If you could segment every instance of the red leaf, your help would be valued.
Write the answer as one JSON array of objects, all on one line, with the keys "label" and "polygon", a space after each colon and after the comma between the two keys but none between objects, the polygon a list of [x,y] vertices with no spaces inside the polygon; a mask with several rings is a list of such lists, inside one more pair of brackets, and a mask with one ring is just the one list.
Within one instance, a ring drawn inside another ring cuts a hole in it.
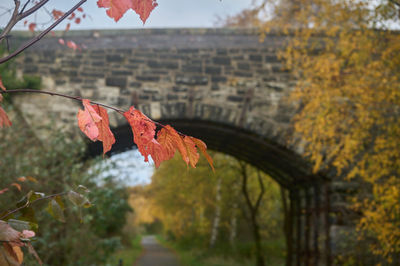
[{"label": "red leaf", "polygon": [[81,20],[80,18],[76,18],[75,21],[76,24],[78,24],[82,21]]},{"label": "red leaf", "polygon": [[61,38],[58,40],[59,44],[64,45],[65,45],[65,41]]},{"label": "red leaf", "polygon": [[154,162],[156,168],[158,168],[163,161],[170,159],[170,158],[167,157],[167,154],[164,147],[154,139],[148,144],[148,149],[151,156]]},{"label": "red leaf", "polygon": [[131,0],[98,0],[97,3],[98,7],[108,8],[106,12],[108,16],[112,18],[117,22],[130,7],[131,9],[132,4]]},{"label": "red leaf", "polygon": [[197,151],[195,143],[189,136],[185,136],[184,139],[184,141],[186,148],[189,160],[190,165],[194,168],[195,168],[197,163],[199,159],[199,154]]},{"label": "red leaf", "polygon": [[112,18],[117,22],[125,13],[130,8],[134,10],[140,17],[144,24],[154,8],[158,5],[155,0],[97,0],[98,7],[108,8],[106,12],[108,16]]},{"label": "red leaf", "polygon": [[90,101],[86,99],[83,99],[82,102],[84,106],[84,110],[79,110],[77,115],[78,119],[78,125],[82,132],[89,137],[92,141],[96,141],[98,139],[99,135],[99,130],[95,123],[98,123],[102,119],[93,108],[90,104]]},{"label": "red leaf", "polygon": [[74,19],[75,17],[75,13],[73,13],[67,18],[70,20]]},{"label": "red leaf", "polygon": [[192,137],[190,137],[191,139],[196,145],[205,157],[208,162],[210,165],[214,173],[215,171],[213,164],[213,160],[209,154],[207,152],[207,147],[205,143],[199,139]]},{"label": "red leaf", "polygon": [[10,127],[12,124],[3,108],[0,107],[0,128],[5,127]]},{"label": "red leaf", "polygon": [[36,23],[30,23],[29,26],[29,30],[32,32],[34,32],[36,27]]},{"label": "red leaf", "polygon": [[72,49],[74,50],[78,49],[78,46],[75,42],[71,41],[67,41],[67,46]]},{"label": "red leaf", "polygon": [[24,22],[24,25],[25,27],[28,22],[26,19]]},{"label": "red leaf", "polygon": [[127,120],[131,126],[134,137],[134,141],[138,147],[139,152],[145,157],[145,161],[148,162],[148,155],[150,155],[150,146],[153,141],[154,140],[155,131],[156,127],[153,121],[152,121],[138,110],[137,111],[132,105],[129,110],[124,113],[124,116]]},{"label": "red leaf", "polygon": [[52,12],[53,17],[56,21],[57,20],[64,15],[64,12],[63,12],[59,10],[53,9]]},{"label": "red leaf", "polygon": [[115,138],[109,126],[109,118],[106,109],[101,107],[97,105],[92,105],[92,106],[96,112],[100,115],[101,119],[100,121],[96,123],[97,128],[99,129],[99,133],[98,140],[103,142],[103,154],[107,153],[115,142]]},{"label": "red leaf", "polygon": [[132,7],[131,7],[140,17],[143,22],[144,25],[146,21],[150,14],[157,5],[156,0],[131,0],[132,2]]},{"label": "red leaf", "polygon": [[83,12],[83,10],[80,6],[77,10],[77,11],[82,12]]},{"label": "red leaf", "polygon": [[65,31],[69,31],[70,27],[70,23],[68,23],[65,29]]},{"label": "red leaf", "polygon": [[6,188],[3,188],[5,189],[0,190],[0,194],[2,194],[8,191],[10,189]]}]

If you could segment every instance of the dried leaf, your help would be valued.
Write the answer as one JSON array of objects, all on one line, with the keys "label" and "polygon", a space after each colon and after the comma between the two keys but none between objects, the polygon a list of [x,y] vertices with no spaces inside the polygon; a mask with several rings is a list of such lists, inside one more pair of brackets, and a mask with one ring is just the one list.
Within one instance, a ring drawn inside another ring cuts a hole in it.
[{"label": "dried leaf", "polygon": [[100,7],[106,8],[107,10],[106,12],[109,17],[113,18],[116,22],[125,14],[128,9],[133,9],[140,17],[144,24],[154,8],[158,5],[156,0],[98,0],[97,4],[99,8]]},{"label": "dried leaf", "polygon": [[100,117],[90,104],[90,101],[86,99],[83,99],[82,102],[84,106],[84,110],[79,110],[78,115],[78,125],[82,132],[86,134],[92,141],[96,141],[98,139],[99,135],[99,130],[97,126],[96,127],[96,123],[100,122],[102,118]]},{"label": "dried leaf", "polygon": [[100,122],[96,122],[96,125],[99,131],[99,135],[97,139],[103,142],[103,154],[104,154],[111,150],[112,145],[115,143],[115,138],[109,126],[109,118],[106,109],[101,107],[97,105],[92,105],[93,108],[101,118]]},{"label": "dried leaf", "polygon": [[34,32],[37,25],[35,24],[37,23],[30,23],[28,27],[31,32]]},{"label": "dried leaf", "polygon": [[4,91],[6,91],[6,88],[3,83],[2,80],[1,75],[0,77],[0,88]]},{"label": "dried leaf", "polygon": [[189,163],[194,169],[199,159],[199,154],[197,151],[196,145],[194,141],[188,136],[183,137],[189,159]]},{"label": "dried leaf", "polygon": [[193,137],[190,137],[191,139],[196,145],[202,153],[208,162],[211,167],[214,173],[215,171],[213,164],[213,160],[209,154],[207,152],[207,147],[205,143],[201,140]]},{"label": "dried leaf", "polygon": [[153,121],[152,121],[146,116],[132,106],[129,110],[124,113],[124,116],[127,120],[131,126],[134,137],[134,141],[136,144],[140,153],[145,157],[145,161],[148,162],[148,155],[150,155],[149,145],[153,142],[155,134],[156,127]]}]

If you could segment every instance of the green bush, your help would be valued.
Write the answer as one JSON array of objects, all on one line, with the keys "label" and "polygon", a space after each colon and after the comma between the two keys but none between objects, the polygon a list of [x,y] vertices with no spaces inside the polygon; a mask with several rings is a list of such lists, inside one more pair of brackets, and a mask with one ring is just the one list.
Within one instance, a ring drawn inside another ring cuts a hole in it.
[{"label": "green bush", "polygon": [[[51,217],[46,211],[48,201],[42,201],[23,212],[19,212],[10,218],[19,219],[29,219],[38,224],[37,237],[33,245],[41,258],[47,265],[93,265],[104,264],[109,256],[121,245],[121,236],[126,214],[131,210],[127,202],[128,195],[124,187],[115,182],[114,177],[108,177],[99,181],[99,173],[104,170],[99,159],[89,160],[84,160],[85,143],[79,140],[73,140],[66,135],[49,130],[46,139],[46,143],[39,141],[23,121],[13,118],[13,127],[1,130],[2,140],[0,144],[0,174],[0,189],[10,187],[10,191],[0,195],[2,210],[15,208],[15,204],[20,198],[31,190],[41,192],[47,195],[75,189],[81,184],[90,190],[86,195],[92,203],[92,208],[82,210],[68,202],[67,197],[62,198],[66,208],[65,213],[65,223],[60,222]],[[19,177],[35,177],[38,183],[28,182],[19,182],[22,188],[20,193],[15,186],[9,186]],[[26,265],[36,265],[28,257],[25,261]],[[32,212],[30,216],[25,215],[29,212]],[[92,166],[97,162],[97,167]]]}]

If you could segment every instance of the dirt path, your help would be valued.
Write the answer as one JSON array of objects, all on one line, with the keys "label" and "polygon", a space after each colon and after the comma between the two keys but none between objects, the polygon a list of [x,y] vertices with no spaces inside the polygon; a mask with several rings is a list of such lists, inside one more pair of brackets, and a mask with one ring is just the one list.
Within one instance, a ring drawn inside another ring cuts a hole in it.
[{"label": "dirt path", "polygon": [[143,254],[139,257],[138,261],[133,265],[137,266],[179,266],[178,260],[175,255],[169,250],[163,247],[159,244],[154,236],[144,236],[141,243],[144,250]]}]

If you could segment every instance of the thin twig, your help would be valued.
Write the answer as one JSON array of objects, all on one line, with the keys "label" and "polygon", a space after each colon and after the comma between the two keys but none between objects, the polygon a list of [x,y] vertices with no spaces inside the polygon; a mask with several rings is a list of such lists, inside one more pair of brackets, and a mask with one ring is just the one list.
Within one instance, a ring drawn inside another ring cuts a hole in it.
[{"label": "thin twig", "polygon": [[[53,92],[40,90],[26,89],[17,89],[13,90],[8,90],[4,91],[0,90],[0,94],[21,93],[36,93],[62,97],[70,99],[77,101],[82,102],[83,98],[78,96],[72,96],[60,93]],[[105,104],[90,100],[91,103],[97,105],[113,110],[117,112],[122,115],[128,111],[121,109]],[[162,124],[156,121],[154,121],[149,118],[147,118],[147,120],[165,129],[165,125]],[[186,135],[176,130],[177,133],[182,136],[186,136]]]},{"label": "thin twig", "polygon": [[32,0],[27,0],[27,1],[24,5],[20,12],[19,11],[20,16],[24,11],[27,6],[31,1]]},{"label": "thin twig", "polygon": [[31,202],[27,201],[24,205],[6,213],[6,214],[1,217],[0,216],[0,220],[2,220],[8,216],[19,211],[20,210],[25,208],[37,202],[38,201],[47,199],[55,197],[60,196],[66,195],[69,191],[67,192],[63,192],[46,196],[44,197],[39,198]]},{"label": "thin twig", "polygon": [[[84,3],[88,0],[82,0],[78,3],[61,17],[57,20],[49,27],[38,35],[29,41],[24,44],[19,48],[9,55],[0,59],[0,64],[5,62],[11,59],[19,54],[37,42],[41,39],[54,28]],[[23,15],[27,12],[31,11],[29,10],[28,10],[21,15]],[[45,3],[45,0],[41,1]],[[1,35],[0,38],[2,37]]]}]

